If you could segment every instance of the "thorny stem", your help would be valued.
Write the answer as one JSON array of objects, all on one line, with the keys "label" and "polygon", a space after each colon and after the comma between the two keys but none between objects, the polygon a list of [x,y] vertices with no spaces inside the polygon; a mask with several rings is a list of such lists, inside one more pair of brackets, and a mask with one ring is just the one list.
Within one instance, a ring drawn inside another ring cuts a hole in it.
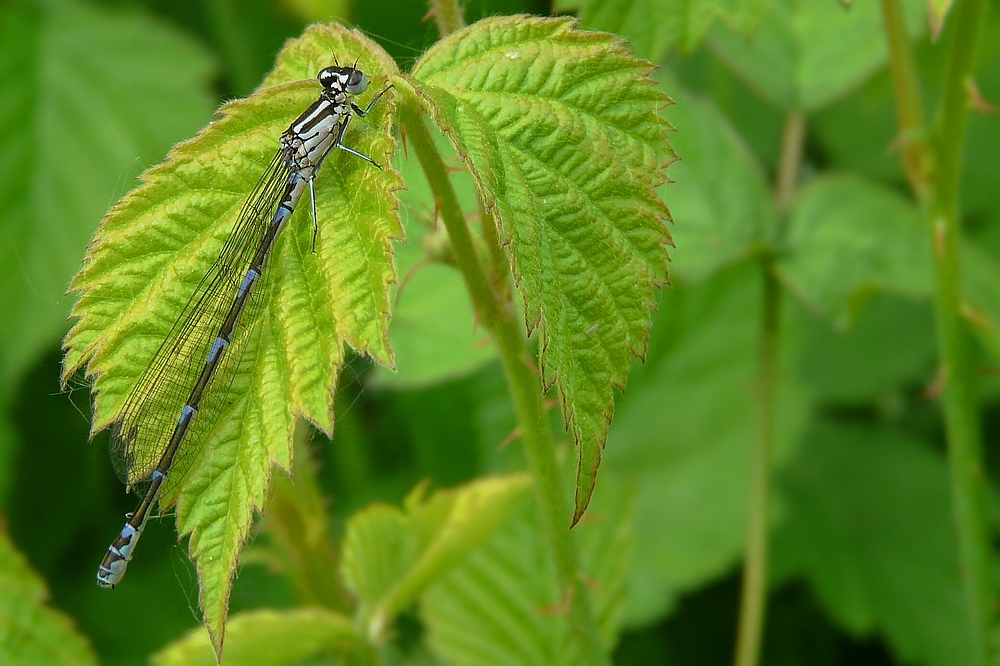
[{"label": "thorny stem", "polygon": [[941,102],[931,141],[927,141],[913,61],[899,0],[882,0],[904,150],[904,164],[916,195],[929,219],[935,269],[935,304],[938,346],[943,382],[942,394],[955,521],[963,586],[975,664],[997,663],[998,654],[993,636],[996,626],[994,579],[982,451],[982,440],[969,332],[962,320],[961,266],[959,253],[960,225],[958,198],[961,159],[968,102],[965,80],[971,75],[984,0],[960,0],[952,10],[953,33]]},{"label": "thorny stem", "polygon": [[408,103],[400,108],[400,120],[430,184],[452,243],[458,265],[480,321],[490,332],[497,345],[514,404],[521,436],[532,475],[536,496],[553,559],[558,583],[564,594],[570,630],[583,663],[601,665],[610,664],[599,634],[597,623],[590,606],[589,593],[579,575],[579,560],[574,538],[569,529],[571,515],[562,486],[540,385],[519,320],[509,300],[502,300],[487,277],[443,161],[419,112]]}]

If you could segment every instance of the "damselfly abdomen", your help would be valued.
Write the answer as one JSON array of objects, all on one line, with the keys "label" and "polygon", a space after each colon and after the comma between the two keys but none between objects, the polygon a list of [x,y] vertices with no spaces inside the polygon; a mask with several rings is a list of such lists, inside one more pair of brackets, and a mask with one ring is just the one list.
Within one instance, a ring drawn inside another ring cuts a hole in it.
[{"label": "damselfly abdomen", "polygon": [[366,90],[369,80],[357,67],[330,66],[316,76],[322,88],[319,98],[288,127],[281,137],[278,152],[242,208],[232,232],[221,253],[188,300],[182,312],[130,394],[112,426],[111,451],[116,470],[128,487],[146,483],[142,501],[107,551],[96,576],[100,586],[113,587],[121,580],[167,476],[190,456],[205,428],[191,429],[197,419],[208,423],[216,417],[238,367],[242,349],[250,335],[245,332],[258,321],[262,302],[260,283],[265,276],[267,262],[277,239],[307,187],[311,193],[314,243],[318,232],[313,181],[319,168],[334,149],[343,150],[381,168],[369,157],[344,145],[342,141],[353,114],[364,117],[388,89],[382,90],[363,110],[350,99]]}]

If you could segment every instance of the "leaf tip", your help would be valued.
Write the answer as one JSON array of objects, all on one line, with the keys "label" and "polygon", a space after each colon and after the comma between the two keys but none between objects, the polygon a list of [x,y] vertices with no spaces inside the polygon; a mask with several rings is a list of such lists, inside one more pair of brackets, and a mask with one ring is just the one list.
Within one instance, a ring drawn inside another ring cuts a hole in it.
[{"label": "leaf tip", "polygon": [[581,450],[577,470],[577,479],[574,503],[574,512],[570,527],[571,529],[577,525],[585,514],[593,495],[596,485],[597,476],[601,458],[601,445],[590,447],[589,456],[583,448],[585,444],[581,444]]}]

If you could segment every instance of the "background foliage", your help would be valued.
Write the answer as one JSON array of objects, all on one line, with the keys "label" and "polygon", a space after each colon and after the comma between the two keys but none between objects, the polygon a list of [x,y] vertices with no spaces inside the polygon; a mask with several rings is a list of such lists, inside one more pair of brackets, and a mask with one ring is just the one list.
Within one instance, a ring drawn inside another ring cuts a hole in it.
[{"label": "background foliage", "polygon": [[[930,240],[901,170],[881,14],[877,3],[796,2],[688,3],[594,0],[556,8],[578,12],[588,26],[625,33],[639,54],[663,65],[656,77],[676,104],[665,111],[678,161],[660,191],[674,214],[671,286],[661,290],[647,360],[633,365],[626,396],[619,396],[593,504],[576,533],[598,598],[598,620],[619,664],[730,663],[743,551],[763,287],[759,259],[771,255],[782,287],[769,609],[763,664],[972,664],[952,523],[934,342]],[[104,434],[86,444],[90,420],[88,387],[59,390],[59,344],[70,303],[62,295],[104,210],[132,187],[133,177],[205,124],[220,101],[250,92],[268,71],[281,44],[311,21],[346,16],[393,55],[404,71],[437,37],[422,2],[344,4],[253,0],[236,7],[225,2],[57,2],[0,7],[0,306],[0,500],[9,537],[0,538],[0,654],[57,663],[140,663],[159,650],[161,663],[187,663],[208,648],[200,633],[174,644],[199,623],[193,570],[167,519],[151,524],[126,582],[109,595],[95,588],[92,574],[121,516],[135,507],[111,473]],[[552,663],[573,657],[561,632],[535,516],[516,476],[505,487],[464,486],[453,495],[433,492],[525,467],[500,366],[474,319],[442,232],[425,224],[434,209],[416,160],[401,153],[397,165],[409,189],[401,195],[408,243],[396,246],[397,268],[405,280],[390,331],[398,373],[352,358],[342,378],[333,443],[313,437],[319,496],[329,503],[330,531],[342,545],[346,586],[362,603],[383,598],[385,580],[416,569],[429,544],[456,555],[457,567],[421,594],[419,607],[390,608],[397,624],[381,658],[406,663]],[[1000,395],[995,379],[1000,311],[999,117],[984,106],[969,119],[963,182],[965,311],[981,342],[976,357],[987,444],[997,433]],[[303,660],[357,631],[316,609],[298,608],[297,582],[281,574],[279,536],[265,521],[233,584],[233,612],[226,657],[261,656],[255,636],[300,649]],[[452,506],[486,496],[504,507],[495,532],[469,555],[445,538]],[[905,2],[928,107],[936,100],[953,24],[932,43],[923,2]],[[800,187],[786,208],[773,203],[785,117],[805,113],[805,153]],[[1000,99],[1000,11],[994,2],[984,24],[974,82],[986,101]],[[511,1],[468,3],[466,19],[524,11],[546,14],[551,6]],[[368,552],[398,553],[381,580],[350,567]],[[16,627],[30,628],[51,653],[29,658]],[[464,207],[476,210],[471,179],[455,176]],[[571,462],[571,437],[559,438]]]}]

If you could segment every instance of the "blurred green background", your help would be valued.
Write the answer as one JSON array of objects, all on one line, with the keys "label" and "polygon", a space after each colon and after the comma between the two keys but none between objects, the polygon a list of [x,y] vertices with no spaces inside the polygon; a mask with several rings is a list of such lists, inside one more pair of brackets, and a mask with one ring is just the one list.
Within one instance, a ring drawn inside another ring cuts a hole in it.
[{"label": "blurred green background", "polygon": [[[625,32],[641,54],[663,65],[656,76],[677,104],[666,111],[679,161],[661,193],[675,215],[672,286],[662,291],[646,364],[637,363],[617,408],[594,507],[614,505],[629,540],[617,664],[730,664],[738,605],[761,292],[758,252],[775,249],[782,283],[781,375],[765,664],[966,664],[968,656],[937,391],[929,250],[894,150],[895,121],[877,5],[860,1],[849,13],[833,2],[764,1],[750,17],[693,9],[681,20],[663,3],[576,3],[587,25]],[[152,522],[126,582],[110,594],[94,585],[95,568],[124,515],[135,506],[111,471],[105,432],[88,443],[90,390],[82,383],[59,387],[60,345],[71,300],[63,294],[104,211],[176,142],[194,135],[223,100],[248,94],[268,71],[281,44],[310,22],[337,18],[368,33],[406,69],[438,36],[416,0],[73,1],[0,4],[0,508],[0,524],[51,593],[51,606],[68,616],[105,664],[136,664],[199,624],[195,576],[168,518]],[[445,488],[490,472],[522,468],[519,446],[503,446],[515,424],[499,364],[477,339],[458,275],[448,265],[418,263],[435,240],[422,238],[428,198],[418,170],[400,154],[398,166],[408,178],[403,210],[411,240],[398,251],[401,276],[413,271],[413,289],[401,299],[392,335],[400,370],[397,376],[355,357],[344,372],[334,441],[313,440],[320,480],[339,534],[347,516],[376,500],[398,503],[421,479]],[[1000,319],[1000,146],[1000,115],[985,113],[971,117],[962,196],[967,234],[970,300],[988,324]],[[772,188],[785,117],[793,109],[805,113],[807,129],[802,187],[787,213],[774,210]],[[287,581],[248,555],[233,588],[232,611],[294,604]],[[928,98],[936,94],[950,33],[931,43],[921,1],[906,3]],[[981,329],[982,408],[988,445],[1000,434],[995,329]],[[1000,12],[995,2],[984,30],[976,82],[985,99],[1000,103]],[[468,23],[493,14],[553,12],[543,0],[474,0],[465,4]],[[998,456],[987,451],[993,476]]]}]

